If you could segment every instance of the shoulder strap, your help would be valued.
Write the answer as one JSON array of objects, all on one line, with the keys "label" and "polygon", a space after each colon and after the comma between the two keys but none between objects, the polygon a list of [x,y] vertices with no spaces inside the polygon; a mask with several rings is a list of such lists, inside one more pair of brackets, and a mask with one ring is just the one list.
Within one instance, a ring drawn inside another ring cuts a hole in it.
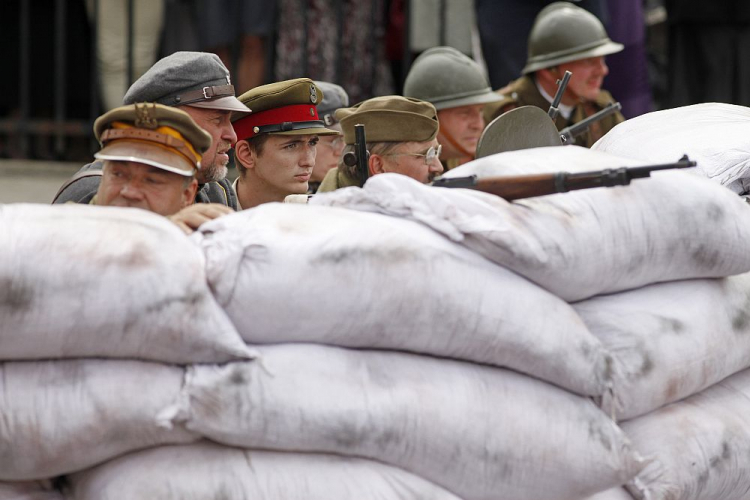
[{"label": "shoulder strap", "polygon": [[54,204],[62,193],[67,188],[74,183],[83,178],[97,176],[102,176],[102,170],[87,170],[85,171],[79,171],[64,183],[57,192],[54,197],[51,203]]}]

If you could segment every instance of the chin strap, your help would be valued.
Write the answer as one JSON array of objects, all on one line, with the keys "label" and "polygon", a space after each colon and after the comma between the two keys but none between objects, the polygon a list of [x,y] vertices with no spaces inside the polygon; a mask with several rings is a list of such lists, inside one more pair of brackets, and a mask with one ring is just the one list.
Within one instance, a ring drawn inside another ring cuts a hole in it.
[{"label": "chin strap", "polygon": [[457,150],[464,156],[474,159],[475,155],[474,153],[468,151],[460,145],[450,133],[446,131],[441,131],[441,134],[452,147]]}]

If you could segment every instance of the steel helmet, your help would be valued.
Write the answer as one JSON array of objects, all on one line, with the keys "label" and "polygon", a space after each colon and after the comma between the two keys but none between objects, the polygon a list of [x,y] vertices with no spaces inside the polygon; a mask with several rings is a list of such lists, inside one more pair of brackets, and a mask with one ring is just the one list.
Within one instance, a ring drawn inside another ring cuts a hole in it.
[{"label": "steel helmet", "polygon": [[528,41],[528,57],[526,66],[522,69],[522,74],[527,74],[538,70],[581,59],[608,55],[622,51],[623,45],[612,41],[608,36],[604,27],[597,17],[587,11],[568,2],[554,2],[540,11],[535,20]]},{"label": "steel helmet", "polygon": [[453,47],[441,46],[428,49],[415,59],[406,78],[404,85],[404,96],[415,98],[432,103],[437,110],[457,107],[467,105],[482,104],[500,101],[500,96],[493,92],[479,64]]}]

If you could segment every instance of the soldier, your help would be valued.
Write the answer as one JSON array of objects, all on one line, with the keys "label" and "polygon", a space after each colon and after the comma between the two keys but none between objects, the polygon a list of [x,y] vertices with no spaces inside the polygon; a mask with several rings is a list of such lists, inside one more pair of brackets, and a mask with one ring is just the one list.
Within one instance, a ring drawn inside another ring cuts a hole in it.
[{"label": "soldier", "polygon": [[98,118],[94,125],[94,134],[103,147],[94,157],[102,163],[102,173],[97,191],[89,203],[97,205],[141,208],[161,215],[168,216],[186,232],[196,229],[202,222],[233,211],[228,207],[217,204],[193,204],[198,186],[196,175],[206,152],[210,150],[212,138],[187,113],[171,107],[150,103],[143,103],[116,108]]},{"label": "soldier", "polygon": [[[308,194],[314,194],[329,170],[336,168],[342,155],[344,147],[343,133],[337,136],[330,135],[320,137],[317,149],[315,163],[309,183]],[[341,132],[341,127],[334,114],[339,108],[349,107],[349,99],[347,94],[341,86],[332,83],[320,81],[313,82],[322,90],[324,96],[317,108],[319,116],[327,128]]]},{"label": "soldier", "polygon": [[486,124],[482,113],[485,104],[501,101],[501,97],[493,92],[481,67],[474,61],[454,48],[448,47],[435,47],[424,52],[414,61],[404,83],[404,95],[430,102],[436,107],[440,126],[438,138],[443,147],[440,159],[447,171],[474,158],[477,144]]},{"label": "soldier", "polygon": [[[227,172],[228,152],[237,139],[230,121],[231,113],[244,114],[251,112],[235,96],[228,71],[216,54],[196,52],[177,52],[160,60],[130,86],[123,100],[126,105],[141,102],[154,102],[165,105],[178,107],[191,116],[196,123],[212,136],[212,144],[204,156],[200,169],[196,176],[199,186],[194,200],[198,203],[219,203],[236,209],[236,198],[229,182],[225,178]],[[52,203],[63,203],[67,202],[88,203],[97,191],[102,171],[102,162],[97,161],[85,166],[63,185]]]},{"label": "soldier", "polygon": [[[436,108],[431,104],[417,99],[398,96],[381,96],[364,101],[352,107],[339,110],[336,115],[340,120],[346,145],[344,154],[354,150],[356,123],[365,125],[367,148],[370,153],[368,163],[369,175],[391,172],[403,174],[425,183],[430,182],[439,174],[443,172],[443,167],[439,160],[441,148],[437,140],[439,127]],[[328,192],[342,187],[362,185],[362,181],[355,167],[349,167],[341,161],[338,167],[329,171],[317,192]]]},{"label": "soldier", "polygon": [[299,78],[256,87],[241,95],[239,100],[254,111],[251,115],[239,114],[233,117],[233,125],[238,141],[235,148],[236,163],[239,175],[233,186],[237,196],[239,210],[248,209],[267,202],[282,202],[289,195],[306,193],[316,159],[316,149],[320,136],[339,136],[340,132],[326,128],[324,122],[319,118],[316,105],[324,98],[323,92],[311,79]]},{"label": "soldier", "polygon": [[[603,108],[613,100],[612,96],[600,87],[608,71],[604,56],[622,51],[623,46],[610,40],[601,22],[592,14],[568,2],[554,2],[543,9],[537,16],[529,36],[527,64],[522,71],[523,76],[497,92],[503,99],[499,102],[485,107],[485,118],[488,122],[506,111],[524,105],[532,105],[547,110],[552,102],[557,89],[557,80],[563,77],[566,70],[572,73],[567,89],[562,98],[556,123],[558,130],[578,122]],[[589,131],[578,138],[575,144],[589,147],[614,126],[624,120],[622,114],[617,112],[590,126]]]}]

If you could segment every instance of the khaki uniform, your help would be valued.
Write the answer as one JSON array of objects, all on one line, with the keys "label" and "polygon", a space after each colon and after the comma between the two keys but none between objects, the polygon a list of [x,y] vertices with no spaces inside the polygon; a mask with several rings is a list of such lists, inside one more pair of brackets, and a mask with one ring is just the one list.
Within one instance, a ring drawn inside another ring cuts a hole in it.
[{"label": "khaki uniform", "polygon": [[[484,109],[485,120],[488,123],[498,116],[517,107],[528,105],[535,106],[547,111],[551,105],[540,93],[533,78],[528,75],[518,79],[496,92],[504,98],[499,102],[486,105]],[[614,98],[606,90],[601,90],[595,102],[582,102],[576,105],[569,120],[565,119],[562,115],[558,115],[555,124],[559,130],[576,123],[606,107]],[[616,112],[591,125],[588,131],[578,137],[575,144],[581,146],[590,147],[601,137],[619,123],[624,122],[625,118],[620,112]]]},{"label": "khaki uniform", "polygon": [[318,188],[317,193],[330,192],[340,188],[355,186],[359,186],[359,182],[355,178],[350,175],[346,169],[341,170],[337,167],[329,170]]}]

